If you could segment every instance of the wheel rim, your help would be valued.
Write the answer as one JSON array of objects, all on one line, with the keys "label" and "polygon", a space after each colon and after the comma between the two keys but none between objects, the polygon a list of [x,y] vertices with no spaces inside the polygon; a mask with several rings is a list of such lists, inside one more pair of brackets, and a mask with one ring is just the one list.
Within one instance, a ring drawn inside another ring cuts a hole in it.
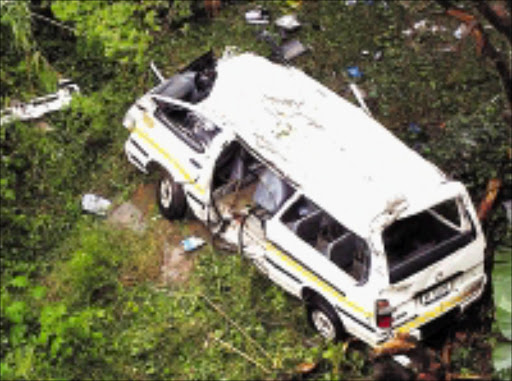
[{"label": "wheel rim", "polygon": [[160,199],[161,203],[164,208],[169,208],[172,202],[172,184],[170,179],[166,178],[163,178],[160,184]]},{"label": "wheel rim", "polygon": [[318,310],[314,310],[312,314],[312,320],[316,330],[320,333],[321,336],[328,340],[334,340],[336,335],[336,331],[334,325],[327,315],[322,311]]}]

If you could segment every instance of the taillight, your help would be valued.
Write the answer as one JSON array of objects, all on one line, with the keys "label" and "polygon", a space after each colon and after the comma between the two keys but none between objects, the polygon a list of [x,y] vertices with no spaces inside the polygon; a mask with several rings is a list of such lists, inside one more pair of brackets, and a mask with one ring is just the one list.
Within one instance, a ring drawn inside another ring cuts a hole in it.
[{"label": "taillight", "polygon": [[392,309],[389,304],[389,300],[381,299],[376,301],[376,323],[379,328],[391,328],[392,322]]}]

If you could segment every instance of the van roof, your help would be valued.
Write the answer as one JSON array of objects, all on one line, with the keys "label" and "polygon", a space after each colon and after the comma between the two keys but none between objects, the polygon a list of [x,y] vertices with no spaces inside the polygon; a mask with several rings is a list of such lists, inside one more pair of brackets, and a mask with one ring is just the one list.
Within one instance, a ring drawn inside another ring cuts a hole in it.
[{"label": "van roof", "polygon": [[371,224],[375,217],[386,210],[390,202],[398,197],[405,197],[409,206],[406,213],[410,214],[420,207],[431,206],[437,203],[433,194],[444,193],[435,190],[447,182],[445,175],[436,167],[409,148],[385,128],[359,108],[347,101],[296,68],[279,65],[250,53],[219,59],[217,66],[217,78],[209,96],[197,106],[221,122],[224,128],[229,128],[264,158],[269,161],[296,183],[305,194],[348,228],[365,237],[370,234]]}]

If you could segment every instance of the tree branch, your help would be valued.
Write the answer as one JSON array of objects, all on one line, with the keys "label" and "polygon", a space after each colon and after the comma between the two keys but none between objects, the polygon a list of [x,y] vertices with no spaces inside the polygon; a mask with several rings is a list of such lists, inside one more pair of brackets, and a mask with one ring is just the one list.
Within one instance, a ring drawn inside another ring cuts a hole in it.
[{"label": "tree branch", "polygon": [[476,9],[493,25],[496,30],[502,34],[512,43],[512,26],[510,18],[510,13],[503,8],[503,13],[499,14],[496,9],[493,9],[487,2],[478,0],[474,0],[476,5]]}]

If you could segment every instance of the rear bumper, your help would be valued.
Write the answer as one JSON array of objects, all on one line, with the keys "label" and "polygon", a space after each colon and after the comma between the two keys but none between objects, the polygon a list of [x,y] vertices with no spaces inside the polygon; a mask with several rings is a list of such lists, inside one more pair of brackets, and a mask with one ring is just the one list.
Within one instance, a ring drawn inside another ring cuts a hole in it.
[{"label": "rear bumper", "polygon": [[467,307],[479,299],[482,295],[484,289],[487,282],[487,276],[481,273],[468,279],[463,283],[457,286],[455,293],[433,306],[433,307],[414,317],[404,324],[396,328],[392,331],[394,335],[399,334],[409,334],[416,337],[420,340],[427,336],[430,331],[435,331],[437,326],[441,327],[454,320],[453,318],[467,309]]},{"label": "rear bumper", "polygon": [[457,322],[459,317],[469,306],[475,302],[482,296],[487,280],[486,275],[481,272],[471,274],[464,282],[457,285],[455,292],[440,301],[427,310],[424,310],[417,314],[411,314],[411,317],[389,330],[384,330],[378,329],[372,337],[367,337],[365,341],[373,347],[380,345],[398,335],[409,335],[414,337],[419,340],[422,340],[445,327]]}]

